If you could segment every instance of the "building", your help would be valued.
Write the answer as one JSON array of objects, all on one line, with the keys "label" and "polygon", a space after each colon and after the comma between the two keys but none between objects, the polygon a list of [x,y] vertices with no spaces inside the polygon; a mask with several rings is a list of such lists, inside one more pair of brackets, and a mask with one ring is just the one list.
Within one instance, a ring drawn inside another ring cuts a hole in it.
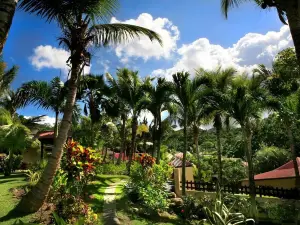
[{"label": "building", "polygon": [[[256,186],[269,186],[288,189],[297,187],[296,186],[295,172],[293,162],[292,160],[276,169],[264,173],[258,174],[254,176]],[[248,187],[249,183],[248,179],[242,181],[242,185],[246,185]],[[300,170],[300,157],[297,157],[297,162],[299,170]]]}]

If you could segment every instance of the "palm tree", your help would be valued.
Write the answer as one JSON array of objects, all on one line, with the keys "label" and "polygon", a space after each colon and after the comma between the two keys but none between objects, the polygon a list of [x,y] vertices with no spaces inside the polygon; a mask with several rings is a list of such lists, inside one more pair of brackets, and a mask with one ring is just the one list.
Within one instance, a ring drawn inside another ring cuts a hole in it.
[{"label": "palm tree", "polygon": [[160,161],[160,150],[162,134],[162,120],[161,115],[162,111],[166,109],[166,107],[165,107],[167,103],[171,102],[171,97],[172,87],[170,83],[165,80],[165,78],[159,78],[157,79],[157,83],[155,86],[151,85],[146,85],[150,88],[147,90],[149,93],[150,101],[148,105],[147,104],[147,109],[151,112],[154,118],[153,121],[152,133],[153,137],[153,156],[156,152],[157,154],[157,159],[156,161],[158,165]]},{"label": "palm tree", "polygon": [[266,95],[265,90],[261,87],[262,83],[262,78],[254,76],[250,79],[245,76],[238,76],[233,79],[231,88],[228,92],[226,96],[223,96],[224,106],[226,106],[226,109],[230,116],[235,119],[241,127],[243,137],[245,153],[248,164],[248,175],[250,191],[251,205],[251,215],[256,216],[255,186],[253,164],[252,141],[253,131],[255,127],[256,122],[259,118],[265,106]]},{"label": "palm tree", "polygon": [[36,14],[50,22],[54,21],[58,23],[63,35],[59,40],[61,45],[68,49],[71,54],[67,62],[70,66],[70,78],[68,82],[68,87],[66,96],[66,104],[64,108],[64,113],[60,127],[60,131],[55,142],[52,154],[44,171],[40,180],[34,188],[22,199],[16,210],[31,212],[37,211],[43,203],[46,198],[61,158],[63,147],[67,139],[68,132],[71,125],[72,113],[76,99],[77,89],[78,83],[84,67],[90,65],[91,54],[88,50],[90,46],[103,47],[127,41],[144,34],[152,40],[156,40],[161,44],[161,40],[158,34],[148,29],[133,25],[114,23],[116,24],[97,24],[97,22],[106,20],[113,15],[117,6],[117,0],[69,0],[60,2],[47,0],[23,0],[18,6],[25,11]]},{"label": "palm tree", "polygon": [[1,123],[0,130],[0,147],[3,149],[7,149],[9,153],[8,160],[7,169],[6,167],[5,174],[6,176],[10,175],[12,170],[12,158],[15,151],[25,150],[24,149],[30,144],[29,133],[30,135],[30,130],[25,126],[16,121],[6,109],[0,108],[0,119]]},{"label": "palm tree", "polygon": [[205,107],[205,113],[210,114],[213,118],[213,124],[216,131],[217,143],[218,162],[219,168],[218,179],[221,186],[222,186],[222,152],[221,139],[222,125],[223,127],[222,117],[224,118],[228,117],[228,116],[225,110],[227,106],[224,106],[224,102],[222,99],[229,87],[232,79],[235,74],[235,69],[231,68],[226,69],[222,70],[220,67],[213,71],[206,71],[202,69],[197,70],[196,74],[201,77],[206,77],[209,81],[210,86],[209,87],[209,94],[207,91],[207,95],[206,99],[209,99],[210,104]]},{"label": "palm tree", "polygon": [[[291,33],[294,43],[296,51],[297,58],[298,60],[298,64],[300,64],[300,18],[299,13],[300,9],[300,5],[298,0],[291,0],[287,1],[281,0],[252,0],[255,4],[259,5],[262,9],[270,8],[274,7],[277,10],[279,18],[284,24],[288,24],[286,23],[286,19],[290,28]],[[239,6],[242,2],[246,2],[249,0],[221,0],[221,9],[227,19],[228,13],[228,12],[231,8]]]},{"label": "palm tree", "polygon": [[55,77],[48,83],[45,81],[32,81],[25,83],[18,89],[18,93],[19,99],[26,99],[26,103],[33,103],[38,106],[48,110],[48,109],[53,110],[55,114],[54,137],[56,138],[58,134],[58,119],[59,115],[63,110],[65,104],[65,100],[66,88],[62,82],[59,77]]},{"label": "palm tree", "polygon": [[[127,105],[132,114],[131,130],[132,130],[131,148],[129,153],[128,170],[128,174],[130,174],[130,169],[133,155],[136,149],[136,140],[138,124],[138,118],[142,110],[145,109],[149,101],[148,95],[145,95],[145,86],[144,82],[140,79],[137,71],[131,71],[125,68],[117,70],[117,81],[110,77],[110,81],[112,86],[116,88],[117,94],[124,104],[124,106]],[[125,124],[123,119],[123,121],[123,127]]]},{"label": "palm tree", "polygon": [[18,1],[19,0],[3,0],[1,1],[0,10],[0,55],[2,55],[3,48],[9,32],[12,22],[15,12]]},{"label": "palm tree", "polygon": [[180,112],[182,112],[181,119],[182,117],[184,132],[184,144],[182,164],[182,195],[185,195],[185,190],[186,176],[185,171],[186,171],[185,167],[186,163],[186,155],[188,147],[187,142],[187,135],[188,121],[189,115],[191,110],[190,109],[193,105],[195,101],[199,98],[200,92],[202,88],[202,84],[205,84],[205,81],[196,77],[192,80],[190,80],[190,74],[187,72],[179,72],[173,75],[173,93],[174,93],[172,102],[178,106]]},{"label": "palm tree", "polygon": [[16,76],[18,71],[18,67],[15,66],[8,70],[9,71],[4,70],[6,69],[6,64],[4,62],[0,61],[0,98],[8,89],[9,91],[10,85]]}]

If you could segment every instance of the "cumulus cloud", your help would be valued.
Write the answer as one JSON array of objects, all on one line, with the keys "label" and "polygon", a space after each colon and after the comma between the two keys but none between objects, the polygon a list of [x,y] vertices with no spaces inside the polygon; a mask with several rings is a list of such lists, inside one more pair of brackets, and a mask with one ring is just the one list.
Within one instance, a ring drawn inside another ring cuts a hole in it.
[{"label": "cumulus cloud", "polygon": [[[54,126],[55,122],[55,117],[44,116],[42,117],[40,122],[37,123],[39,124],[46,124],[52,126]],[[32,118],[32,116],[24,116],[24,118],[28,119]]]},{"label": "cumulus cloud", "polygon": [[155,19],[148,13],[142,13],[135,19],[131,19],[123,21],[118,20],[114,16],[111,20],[111,23],[124,23],[141,26],[152,30],[156,32],[160,35],[163,42],[163,47],[156,41],[151,42],[148,37],[142,36],[131,41],[125,44],[119,45],[115,48],[116,54],[120,59],[122,63],[127,63],[130,57],[142,57],[145,61],[151,58],[159,59],[162,58],[168,58],[171,56],[172,52],[176,51],[177,46],[177,42],[180,34],[178,28],[168,19],[159,17]]},{"label": "cumulus cloud", "polygon": [[291,35],[288,26],[284,26],[277,32],[269,32],[265,34],[251,33],[247,34],[229,48],[225,48],[219,45],[212,44],[207,38],[200,38],[191,43],[182,45],[177,51],[179,59],[174,65],[174,66],[168,69],[157,69],[152,72],[152,76],[164,76],[171,80],[171,75],[176,72],[184,70],[193,74],[196,69],[201,67],[208,70],[211,70],[219,66],[224,68],[233,66],[242,72],[251,72],[254,67],[258,64],[264,64],[269,67],[277,53],[285,48],[293,46]]},{"label": "cumulus cloud", "polygon": [[[29,57],[30,63],[38,70],[40,70],[44,68],[56,69],[60,69],[65,73],[63,74],[67,74],[70,68],[66,65],[66,63],[70,55],[71,54],[67,51],[61,48],[57,48],[50,45],[41,45],[36,47],[33,51],[33,55]],[[85,67],[84,70],[84,74],[86,74],[90,72],[90,67]]]},{"label": "cumulus cloud", "polygon": [[98,61],[99,64],[103,67],[104,71],[104,73],[107,73],[108,72],[110,67],[109,68],[110,61],[108,60],[104,60],[102,61]]}]

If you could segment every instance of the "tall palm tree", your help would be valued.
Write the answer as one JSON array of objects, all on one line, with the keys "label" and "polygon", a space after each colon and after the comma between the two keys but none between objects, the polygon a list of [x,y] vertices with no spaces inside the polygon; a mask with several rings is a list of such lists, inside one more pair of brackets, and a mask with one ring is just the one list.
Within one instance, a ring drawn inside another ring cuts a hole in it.
[{"label": "tall palm tree", "polygon": [[262,86],[262,80],[258,77],[254,76],[250,79],[246,76],[238,76],[234,78],[232,82],[232,86],[227,95],[223,97],[224,105],[226,109],[230,116],[236,120],[241,127],[244,142],[244,146],[246,158],[248,163],[248,175],[250,191],[251,207],[251,215],[256,217],[255,185],[253,165],[252,141],[253,131],[255,129],[257,118],[258,120],[263,110],[265,107],[266,93]]},{"label": "tall palm tree", "polygon": [[62,121],[60,125],[60,131],[57,137],[54,145],[53,152],[44,171],[40,180],[34,188],[22,199],[16,210],[31,212],[37,211],[43,203],[47,196],[56,171],[59,165],[62,153],[63,147],[66,141],[72,118],[72,113],[76,99],[77,89],[78,83],[84,67],[90,65],[91,55],[89,51],[90,46],[103,47],[124,42],[144,34],[152,40],[156,40],[161,44],[161,40],[158,34],[148,29],[138,26],[118,23],[112,24],[97,24],[101,21],[105,21],[113,15],[117,7],[117,0],[68,0],[64,1],[42,0],[23,0],[19,5],[20,8],[27,12],[33,13],[38,15],[50,22],[54,21],[58,23],[63,35],[59,38],[60,42],[71,54],[67,62],[70,66],[70,78],[68,84],[68,90],[66,96],[66,104],[64,108],[64,113]]},{"label": "tall palm tree", "polygon": [[26,98],[26,103],[32,103],[40,107],[54,111],[55,115],[54,136],[56,138],[58,134],[58,121],[59,115],[63,110],[65,104],[65,100],[66,88],[62,82],[59,77],[54,77],[49,83],[45,81],[31,81],[23,84],[18,90],[18,96],[23,99]]},{"label": "tall palm tree", "polygon": [[[300,9],[300,5],[298,0],[291,0],[287,1],[283,0],[252,0],[255,4],[259,5],[262,9],[271,8],[276,8],[280,20],[285,24],[287,24],[286,19],[288,23],[294,43],[296,51],[297,58],[298,60],[298,64],[300,64],[300,15],[299,13]],[[227,19],[228,13],[228,12],[231,8],[239,6],[240,4],[244,2],[248,2],[248,0],[221,0],[221,9]]]},{"label": "tall palm tree", "polygon": [[6,64],[2,61],[0,61],[0,98],[5,92],[5,91],[9,90],[10,86],[10,85],[16,76],[18,71],[18,67],[15,66],[10,69],[6,71]]},{"label": "tall palm tree", "polygon": [[182,195],[185,195],[186,171],[185,164],[186,166],[186,155],[188,147],[187,142],[187,134],[188,122],[189,114],[191,110],[190,109],[193,105],[194,102],[198,99],[201,92],[199,91],[203,88],[201,84],[205,84],[205,80],[200,79],[197,77],[190,81],[190,74],[187,72],[179,72],[173,75],[173,93],[174,93],[172,101],[177,105],[179,109],[182,113],[182,117],[184,132],[184,144],[182,164]]},{"label": "tall palm tree", "polygon": [[207,98],[211,104],[207,105],[205,108],[205,112],[209,114],[213,117],[213,124],[216,131],[217,142],[218,164],[219,168],[218,177],[220,185],[222,186],[222,155],[221,136],[223,121],[222,123],[222,118],[226,118],[228,116],[225,110],[227,106],[224,106],[224,102],[222,99],[225,94],[226,97],[226,91],[228,91],[229,86],[236,71],[233,68],[223,69],[220,67],[215,70],[211,71],[206,71],[202,69],[197,70],[196,74],[201,77],[206,77],[209,81],[210,86],[209,87],[209,94],[207,91]]},{"label": "tall palm tree", "polygon": [[153,128],[153,156],[155,153],[157,157],[156,161],[158,165],[160,161],[160,150],[162,134],[162,120],[161,115],[162,111],[166,109],[166,107],[165,107],[167,103],[171,102],[172,85],[163,78],[159,78],[157,79],[157,83],[155,86],[150,84],[151,85],[146,85],[150,88],[146,91],[148,91],[150,100],[149,104],[147,105],[147,109],[151,112],[154,118],[153,125],[152,130]]},{"label": "tall palm tree", "polygon": [[[144,110],[149,102],[149,97],[145,93],[145,84],[140,78],[137,71],[131,71],[125,68],[117,70],[117,80],[114,80],[111,76],[110,81],[113,86],[117,88],[116,90],[120,99],[127,105],[130,110],[132,115],[132,119],[131,126],[132,131],[131,148],[129,153],[128,170],[128,174],[130,174],[130,170],[133,154],[136,149],[136,140],[138,124],[138,118],[142,110]],[[123,127],[125,124],[123,120]]]},{"label": "tall palm tree", "polygon": [[15,12],[17,6],[18,0],[3,0],[1,1],[0,10],[0,55],[2,55],[2,53],[4,46],[6,40],[12,23]]}]

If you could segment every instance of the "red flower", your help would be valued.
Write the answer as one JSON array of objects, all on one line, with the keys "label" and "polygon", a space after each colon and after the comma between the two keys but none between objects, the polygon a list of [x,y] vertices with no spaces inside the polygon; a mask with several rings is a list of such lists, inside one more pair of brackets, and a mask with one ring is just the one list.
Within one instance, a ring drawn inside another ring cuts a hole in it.
[{"label": "red flower", "polygon": [[183,210],[182,208],[181,213],[184,213],[184,209]]}]

